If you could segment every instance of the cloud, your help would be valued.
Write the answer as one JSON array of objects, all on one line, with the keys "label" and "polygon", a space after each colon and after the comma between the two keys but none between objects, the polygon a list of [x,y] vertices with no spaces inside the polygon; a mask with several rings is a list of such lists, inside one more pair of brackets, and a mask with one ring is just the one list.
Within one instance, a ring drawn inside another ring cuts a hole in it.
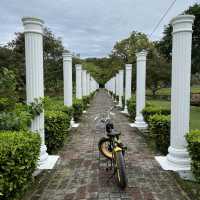
[{"label": "cloud", "polygon": [[[154,0],[150,1],[144,0],[55,0],[36,0],[32,1],[22,0],[1,0],[0,14],[1,12],[0,20],[1,24],[0,43],[5,43],[11,40],[14,36],[14,32],[23,31],[21,20],[22,16],[36,16],[41,18],[45,21],[45,25],[51,29],[55,34],[56,36],[61,37],[66,48],[70,48],[73,52],[80,53],[82,57],[99,57],[108,55],[112,49],[115,42],[126,37],[134,30],[140,31],[145,33],[150,34],[154,27],[171,3],[171,0]],[[153,35],[154,40],[161,38],[164,24],[168,24],[171,18],[177,15],[194,3],[198,0],[182,0],[176,2],[174,6],[170,11],[157,30]]]}]

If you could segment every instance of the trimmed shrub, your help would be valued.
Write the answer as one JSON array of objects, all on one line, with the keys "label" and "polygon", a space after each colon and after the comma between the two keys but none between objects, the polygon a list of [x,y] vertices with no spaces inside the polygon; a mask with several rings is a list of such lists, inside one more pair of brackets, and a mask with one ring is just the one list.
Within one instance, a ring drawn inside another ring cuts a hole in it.
[{"label": "trimmed shrub", "polygon": [[135,119],[136,115],[136,100],[134,96],[132,96],[127,102],[127,106],[128,112],[130,116],[131,119]]},{"label": "trimmed shrub", "polygon": [[53,111],[46,111],[45,114],[45,140],[47,147],[47,152],[51,154],[57,152],[63,145],[68,132],[68,130],[70,126],[70,117],[65,113],[61,111],[55,111],[51,110]]},{"label": "trimmed shrub", "polygon": [[32,175],[36,167],[40,152],[40,146],[41,142],[39,134],[35,133],[28,132],[24,132],[0,131],[0,173],[1,171],[0,178],[0,199],[3,200],[20,199],[24,192],[29,186],[32,180]]},{"label": "trimmed shrub", "polygon": [[188,143],[188,145],[187,147],[192,161],[191,164],[191,168],[194,175],[197,181],[200,182],[200,130],[192,130],[186,135],[186,139]]},{"label": "trimmed shrub", "polygon": [[149,106],[147,103],[147,105],[143,110],[142,112],[144,119],[148,124],[149,122],[150,116],[157,114],[164,115],[169,115],[170,113],[170,109],[164,108],[153,106],[149,104]]},{"label": "trimmed shrub", "polygon": [[14,109],[15,105],[15,101],[11,98],[0,98],[0,111],[6,111]]},{"label": "trimmed shrub", "polygon": [[160,151],[163,154],[167,154],[169,145],[170,145],[170,115],[166,115],[156,114],[151,116],[150,115],[149,122],[150,136],[155,142],[156,150]]},{"label": "trimmed shrub", "polygon": [[81,116],[83,112],[83,103],[81,99],[74,99],[73,104],[73,116],[75,121],[78,122],[79,121]]},{"label": "trimmed shrub", "polygon": [[83,110],[86,110],[88,107],[89,102],[90,104],[90,96],[83,96],[82,99],[83,106]]},{"label": "trimmed shrub", "polygon": [[21,111],[17,110],[19,111],[8,112],[4,112],[0,113],[0,130],[17,130],[15,131],[24,130],[28,130],[29,125],[30,127],[32,116],[28,112],[24,111]]},{"label": "trimmed shrub", "polygon": [[125,96],[123,96],[121,97],[122,103],[122,109],[126,108],[125,107]]}]

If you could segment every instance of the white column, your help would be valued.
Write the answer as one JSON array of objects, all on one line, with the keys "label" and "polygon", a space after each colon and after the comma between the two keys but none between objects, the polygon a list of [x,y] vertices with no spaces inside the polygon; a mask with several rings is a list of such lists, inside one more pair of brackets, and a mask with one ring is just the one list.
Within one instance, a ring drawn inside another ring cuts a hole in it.
[{"label": "white column", "polygon": [[[25,41],[25,49],[26,71],[26,85],[27,105],[34,101],[34,99],[44,98],[43,67],[43,21],[39,19],[30,17],[26,17],[22,19],[24,27]],[[38,168],[41,169],[52,169],[56,162],[59,156],[48,156],[46,151],[47,149],[45,144],[44,123],[44,112],[43,112],[32,120],[31,127],[31,131],[39,133],[42,141],[41,146],[39,165]]]},{"label": "white column", "polygon": [[68,51],[64,51],[63,54],[63,69],[64,85],[64,105],[65,105],[69,107],[73,106],[72,105],[72,54],[67,52]]},{"label": "white column", "polygon": [[86,94],[88,97],[89,93],[89,84],[90,74],[88,73],[86,73]]},{"label": "white column", "polygon": [[119,70],[119,105],[117,106],[122,107],[122,103],[123,89],[123,81],[124,73],[123,75],[124,71],[123,70]]},{"label": "white column", "polygon": [[126,69],[125,74],[126,72],[125,77],[126,75],[125,82],[125,104],[124,113],[128,114],[126,113],[128,113],[127,106],[127,99],[128,101],[131,97],[131,91],[132,75],[132,65],[130,64],[126,64],[125,71]]},{"label": "white column", "polygon": [[191,15],[180,15],[172,19],[171,23],[173,27],[173,32],[172,55],[172,80],[171,103],[171,125],[170,146],[168,150],[169,154],[165,157],[156,158],[160,163],[163,168],[167,170],[179,171],[186,170],[190,170],[190,159],[187,150],[187,144],[185,138],[186,133],[189,132],[190,103],[190,89],[191,67],[191,58],[192,36],[192,27],[195,16]]},{"label": "white column", "polygon": [[87,81],[86,74],[86,70],[82,70],[82,95],[85,96],[87,95]]},{"label": "white column", "polygon": [[143,108],[144,110],[145,104],[145,97],[146,79],[146,60],[147,52],[144,50],[136,54],[137,60],[137,75],[136,80],[137,78],[136,91],[136,116],[134,124],[131,124],[132,127],[142,128],[146,128],[147,126],[146,121],[145,123],[142,113]]},{"label": "white column", "polygon": [[81,99],[82,99],[82,65],[80,64],[76,64],[76,98]]}]

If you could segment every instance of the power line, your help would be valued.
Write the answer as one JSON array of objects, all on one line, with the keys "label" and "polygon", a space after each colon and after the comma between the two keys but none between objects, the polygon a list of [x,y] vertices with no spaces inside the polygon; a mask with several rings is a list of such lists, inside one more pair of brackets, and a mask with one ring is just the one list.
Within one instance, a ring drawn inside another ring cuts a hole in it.
[{"label": "power line", "polygon": [[153,30],[150,35],[151,38],[152,35],[157,29],[162,21],[166,16],[173,6],[175,4],[176,0],[174,0],[170,5],[159,21],[155,26]]}]

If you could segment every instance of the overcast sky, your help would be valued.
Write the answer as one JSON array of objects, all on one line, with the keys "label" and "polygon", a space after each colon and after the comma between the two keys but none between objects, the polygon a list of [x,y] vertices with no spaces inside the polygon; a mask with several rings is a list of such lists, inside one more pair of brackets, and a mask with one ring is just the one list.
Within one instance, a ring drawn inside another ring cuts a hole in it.
[{"label": "overcast sky", "polygon": [[[73,52],[80,53],[82,57],[99,57],[106,56],[110,53],[115,42],[126,37],[134,30],[150,34],[157,23],[172,2],[174,0],[0,0],[0,20],[1,24],[0,35],[0,44],[4,44],[14,38],[14,32],[23,31],[21,20],[22,16],[35,16],[45,20],[45,26],[49,27],[54,32],[57,37],[61,37],[65,47]],[[172,17],[177,15],[196,2],[200,4],[200,0],[177,0],[173,7],[154,34],[152,38],[154,40],[161,38],[164,25],[168,24]]]}]

